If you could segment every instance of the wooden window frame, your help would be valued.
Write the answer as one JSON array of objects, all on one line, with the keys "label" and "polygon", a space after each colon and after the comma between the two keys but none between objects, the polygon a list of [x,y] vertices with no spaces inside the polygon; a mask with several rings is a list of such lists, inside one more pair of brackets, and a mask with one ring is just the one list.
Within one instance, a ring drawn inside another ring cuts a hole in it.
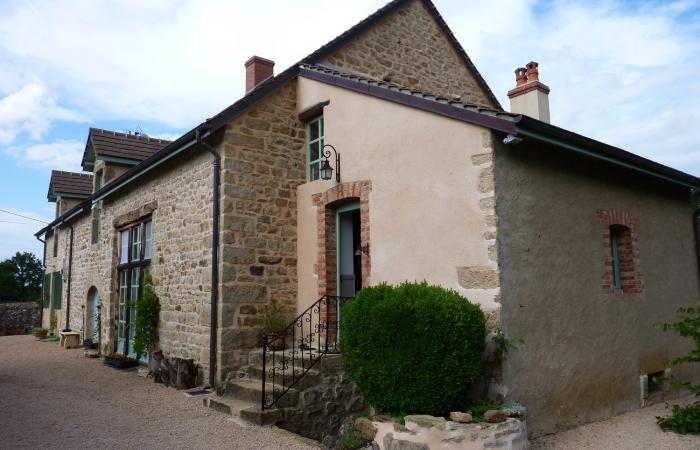
[{"label": "wooden window frame", "polygon": [[[310,181],[315,181],[320,179],[320,173],[321,163],[323,159],[323,150],[325,131],[324,114],[320,114],[307,122],[306,126],[307,138],[307,179]],[[311,126],[318,123],[318,135],[316,139],[311,139]],[[312,160],[312,153],[311,149],[314,144],[318,147],[318,158]],[[314,177],[313,166],[316,165],[318,169]]]},{"label": "wooden window frame", "polygon": [[[124,344],[124,352],[129,355],[131,337],[130,326],[132,319],[132,311],[135,303],[143,294],[145,276],[149,274],[152,258],[152,237],[153,225],[151,215],[117,229],[119,246],[119,251],[117,269],[118,290],[117,315],[117,336],[116,345],[118,346],[120,335],[119,328],[121,319],[119,310],[121,305],[125,305],[123,334]],[[146,258],[145,232],[147,223],[151,223],[151,257]],[[122,235],[124,231],[128,231],[128,241],[126,262],[122,262]],[[135,229],[139,229],[138,259],[133,254],[135,249],[133,237]],[[122,273],[126,274],[126,297],[122,303]],[[138,269],[138,285],[134,299],[133,273]]]}]

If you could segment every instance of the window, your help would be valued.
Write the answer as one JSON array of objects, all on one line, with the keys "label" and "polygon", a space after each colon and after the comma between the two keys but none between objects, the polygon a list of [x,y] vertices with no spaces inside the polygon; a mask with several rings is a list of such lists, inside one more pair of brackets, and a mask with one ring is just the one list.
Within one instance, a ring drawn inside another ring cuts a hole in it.
[{"label": "window", "polygon": [[630,279],[630,275],[634,275],[634,264],[631,245],[630,229],[622,225],[612,225],[610,228],[610,240],[612,267],[612,285],[614,293],[621,293],[626,291],[629,287],[626,282]]},{"label": "window", "polygon": [[91,244],[97,244],[99,240],[99,232],[100,222],[99,217],[101,212],[99,207],[95,206],[92,211],[92,217],[91,240]]},{"label": "window", "polygon": [[57,257],[58,249],[58,231],[56,228],[53,233],[53,257]]},{"label": "window", "polygon": [[150,274],[150,262],[152,250],[152,223],[149,219],[130,226],[120,231],[120,251],[118,268],[119,290],[118,321],[118,351],[127,354],[134,356],[133,349],[134,329],[130,325],[135,318],[136,311],[134,307],[136,302],[143,294],[144,276]]},{"label": "window", "polygon": [[318,180],[322,157],[322,153],[324,142],[324,122],[322,115],[312,120],[307,124],[308,156],[308,175],[310,181]]}]

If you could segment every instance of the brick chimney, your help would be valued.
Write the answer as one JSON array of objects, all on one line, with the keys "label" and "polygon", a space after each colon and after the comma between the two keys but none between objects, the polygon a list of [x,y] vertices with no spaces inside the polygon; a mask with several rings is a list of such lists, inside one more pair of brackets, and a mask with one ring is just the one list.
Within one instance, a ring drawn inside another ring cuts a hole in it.
[{"label": "brick chimney", "polygon": [[551,89],[539,81],[538,62],[531,61],[524,67],[517,68],[515,71],[516,77],[516,87],[512,89],[507,93],[510,100],[512,113],[527,115],[536,119],[549,123],[550,121],[550,115],[548,95]]},{"label": "brick chimney", "polygon": [[273,75],[274,61],[269,60],[258,56],[253,56],[245,62],[246,74],[246,93],[249,92],[262,82]]}]

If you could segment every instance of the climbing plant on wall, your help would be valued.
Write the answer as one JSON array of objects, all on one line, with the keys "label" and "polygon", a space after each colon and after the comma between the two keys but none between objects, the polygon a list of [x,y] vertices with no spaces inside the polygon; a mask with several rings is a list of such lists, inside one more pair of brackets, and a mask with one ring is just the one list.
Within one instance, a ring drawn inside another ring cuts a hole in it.
[{"label": "climbing plant on wall", "polygon": [[152,278],[149,274],[144,281],[144,292],[141,298],[136,301],[136,315],[133,326],[135,327],[134,346],[134,351],[139,355],[144,355],[154,348],[158,341],[159,336],[158,332],[158,328],[160,317],[160,304],[152,283]]}]

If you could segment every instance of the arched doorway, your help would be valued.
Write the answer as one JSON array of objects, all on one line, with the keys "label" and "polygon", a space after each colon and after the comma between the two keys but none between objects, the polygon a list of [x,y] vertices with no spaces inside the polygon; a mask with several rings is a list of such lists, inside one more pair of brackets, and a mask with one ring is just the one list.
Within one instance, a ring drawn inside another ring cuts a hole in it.
[{"label": "arched doorway", "polygon": [[86,307],[84,330],[84,339],[92,341],[95,344],[99,343],[100,339],[100,316],[99,312],[100,302],[99,291],[94,286],[89,289]]}]

